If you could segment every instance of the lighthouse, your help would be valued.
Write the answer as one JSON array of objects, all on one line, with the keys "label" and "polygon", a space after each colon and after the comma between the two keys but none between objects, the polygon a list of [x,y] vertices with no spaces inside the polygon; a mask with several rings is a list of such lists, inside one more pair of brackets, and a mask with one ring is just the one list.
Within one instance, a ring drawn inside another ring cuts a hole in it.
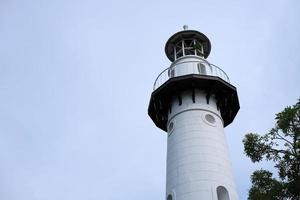
[{"label": "lighthouse", "polygon": [[166,55],[171,62],[170,66],[159,74],[154,83],[153,90],[148,108],[148,113],[156,126],[167,133],[167,158],[166,181],[166,200],[238,200],[238,196],[233,176],[228,149],[224,132],[224,128],[232,123],[240,107],[238,99],[236,87],[231,84],[229,78],[222,69],[206,60],[210,53],[211,49],[211,44],[209,39],[201,32],[194,30],[189,30],[187,26],[184,26],[184,30],[176,33],[169,38],[165,46],[165,51]]}]

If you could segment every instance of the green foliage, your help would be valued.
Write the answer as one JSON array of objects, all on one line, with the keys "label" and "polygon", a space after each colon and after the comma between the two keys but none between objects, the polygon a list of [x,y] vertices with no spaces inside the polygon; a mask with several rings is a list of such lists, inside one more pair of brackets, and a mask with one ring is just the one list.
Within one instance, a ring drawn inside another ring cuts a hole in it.
[{"label": "green foliage", "polygon": [[247,156],[251,158],[252,162],[258,162],[264,159],[275,163],[275,166],[278,170],[279,180],[272,178],[272,173],[262,170],[255,171],[251,177],[252,187],[249,192],[248,200],[271,199],[285,199],[300,200],[300,99],[298,101],[295,105],[286,107],[282,112],[276,114],[276,122],[275,127],[270,130],[270,132],[264,135],[253,133],[246,134],[243,141],[244,145],[244,151]]},{"label": "green foliage", "polygon": [[248,199],[250,200],[254,199],[269,200],[279,200],[284,199],[285,189],[284,183],[283,185],[282,182],[276,180],[276,179],[272,178],[272,173],[268,171],[264,170],[258,170],[253,173],[251,177],[252,187],[249,192],[249,196]]}]

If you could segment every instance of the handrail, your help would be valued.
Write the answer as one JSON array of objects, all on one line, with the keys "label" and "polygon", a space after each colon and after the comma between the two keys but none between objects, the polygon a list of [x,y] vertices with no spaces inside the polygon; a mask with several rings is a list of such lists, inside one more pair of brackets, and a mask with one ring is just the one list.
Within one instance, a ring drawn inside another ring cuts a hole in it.
[{"label": "handrail", "polygon": [[[211,66],[215,67],[221,71],[222,73],[223,71],[223,75],[227,78],[226,79],[225,81],[229,83],[230,83],[230,80],[228,76],[224,71],[225,70],[223,70],[219,67],[213,64],[209,63]],[[224,80],[223,77],[222,79]]]},{"label": "handrail", "polygon": [[[180,64],[175,64],[165,69],[159,74],[155,80],[153,87],[153,90],[156,90],[158,88],[171,78],[191,74],[195,74],[218,77],[229,83],[230,83],[229,77],[227,75],[221,68],[215,65],[210,63],[207,61],[203,59],[200,60],[202,61],[187,61],[183,63],[191,63],[192,65],[188,66],[192,68],[192,72],[185,72],[178,75],[174,75],[170,74],[170,70],[174,69],[178,69],[179,65]],[[203,72],[198,68],[198,64],[202,64],[204,65],[200,66],[205,68]],[[182,67],[188,67],[184,65],[183,65]]]},{"label": "handrail", "polygon": [[[157,83],[160,79],[163,74],[165,74],[166,71],[170,71],[169,70],[170,67],[168,67],[162,71],[157,77],[155,80],[153,87],[153,90],[157,89],[159,86],[163,84],[164,83],[160,84],[157,88],[156,85]],[[165,83],[167,80],[169,79],[165,80]]]}]

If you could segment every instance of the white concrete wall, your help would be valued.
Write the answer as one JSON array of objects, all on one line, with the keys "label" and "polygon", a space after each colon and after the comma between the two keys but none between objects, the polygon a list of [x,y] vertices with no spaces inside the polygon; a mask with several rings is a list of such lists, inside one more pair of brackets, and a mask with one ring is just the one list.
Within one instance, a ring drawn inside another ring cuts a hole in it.
[{"label": "white concrete wall", "polygon": [[[238,198],[234,182],[223,126],[223,122],[221,118],[220,113],[217,109],[215,97],[211,96],[209,106],[206,101],[206,95],[203,91],[195,90],[195,103],[193,103],[191,91],[187,91],[182,94],[182,105],[179,105],[178,97],[174,97],[168,119],[168,128],[173,122],[173,129],[168,131],[167,169],[166,199],[170,193],[175,200],[222,200],[218,199],[216,190],[218,186],[224,186],[227,190],[229,194],[230,200],[237,200]],[[208,122],[205,118],[206,113],[212,115],[215,119],[215,123]]]},{"label": "white concrete wall", "polygon": [[[170,68],[170,77],[183,76],[183,75],[192,74],[193,74],[214,75],[212,69],[212,68],[204,59],[200,59],[198,56],[194,56],[191,55],[187,56],[180,58],[173,62]],[[206,73],[204,74],[200,71],[199,70],[198,65],[196,64],[201,63],[204,65],[205,65],[205,69]]]}]

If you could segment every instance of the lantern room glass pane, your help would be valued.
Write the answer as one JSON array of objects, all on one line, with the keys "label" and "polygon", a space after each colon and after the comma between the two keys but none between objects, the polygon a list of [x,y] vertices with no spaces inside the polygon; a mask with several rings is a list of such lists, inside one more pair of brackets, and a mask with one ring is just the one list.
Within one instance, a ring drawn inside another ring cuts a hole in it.
[{"label": "lantern room glass pane", "polygon": [[202,57],[204,56],[203,47],[203,45],[198,41],[194,39],[183,39],[185,40],[181,40],[178,42],[176,44],[173,51],[174,51],[174,56],[175,60],[181,57],[188,55],[194,55]]}]

